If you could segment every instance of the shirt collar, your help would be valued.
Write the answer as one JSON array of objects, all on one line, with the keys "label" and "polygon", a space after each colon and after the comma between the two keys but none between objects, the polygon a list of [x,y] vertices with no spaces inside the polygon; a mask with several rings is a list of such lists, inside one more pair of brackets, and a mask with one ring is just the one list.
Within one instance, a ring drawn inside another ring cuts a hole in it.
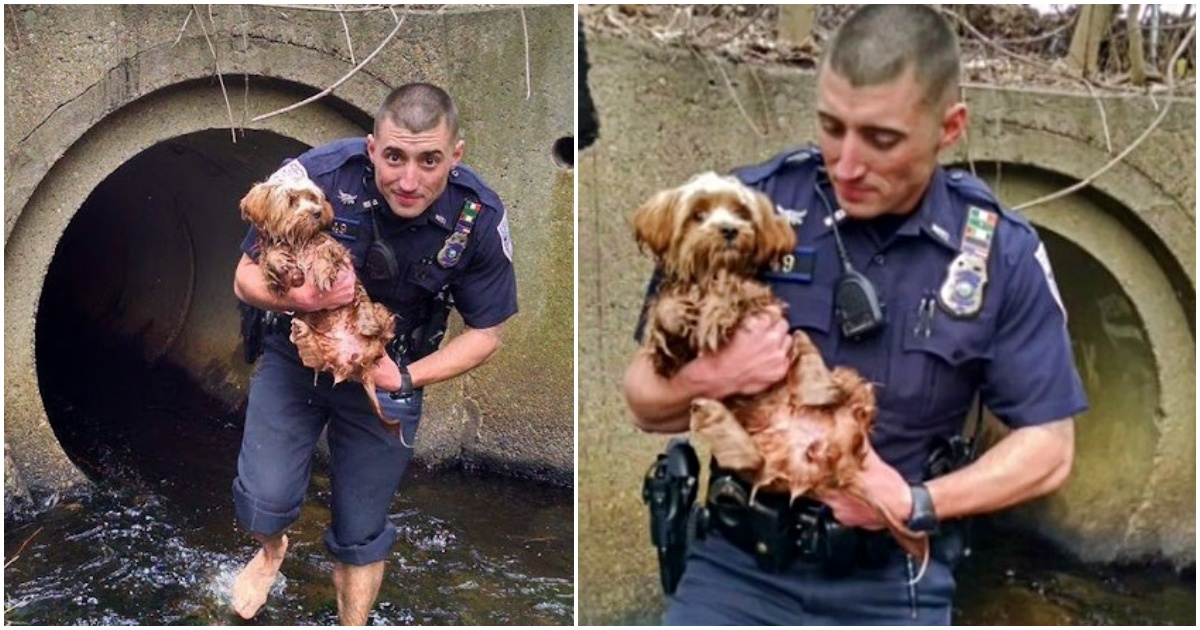
[{"label": "shirt collar", "polygon": [[452,231],[455,227],[458,215],[451,201],[450,188],[449,182],[446,189],[433,204],[420,215],[411,219],[401,219],[390,212],[383,196],[379,193],[374,180],[373,167],[368,160],[363,176],[363,189],[365,194],[377,203],[370,208],[359,205],[357,210],[359,214],[378,207],[385,219],[400,222],[405,226],[420,226],[428,224],[437,226],[447,231]]},{"label": "shirt collar", "polygon": [[916,236],[922,233],[930,239],[954,251],[959,251],[965,214],[948,192],[945,169],[938,165],[934,170],[928,187],[917,212],[901,226],[897,233],[909,236]]},{"label": "shirt collar", "polygon": [[[923,234],[931,240],[954,251],[959,250],[965,215],[951,198],[947,190],[945,171],[938,165],[932,174],[930,183],[917,210],[897,229],[896,235],[919,236]],[[825,180],[819,177],[815,186],[826,186],[822,191],[833,205],[832,214],[835,219],[830,217],[831,212],[827,211],[819,196],[814,195],[814,203],[820,211],[823,228],[818,235],[818,239],[832,234],[832,220],[837,220],[839,226],[845,222],[845,215],[836,203],[835,193]]]}]

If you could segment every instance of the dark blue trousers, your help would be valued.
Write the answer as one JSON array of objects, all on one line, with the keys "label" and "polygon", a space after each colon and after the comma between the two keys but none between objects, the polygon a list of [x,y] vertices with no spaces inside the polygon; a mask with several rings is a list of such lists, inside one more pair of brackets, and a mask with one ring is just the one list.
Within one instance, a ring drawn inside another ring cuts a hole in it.
[{"label": "dark blue trousers", "polygon": [[[950,565],[932,557],[923,579],[910,590],[908,569],[905,558],[897,551],[892,561],[878,569],[858,569],[844,577],[827,577],[818,565],[797,560],[782,573],[769,573],[759,569],[753,558],[712,531],[704,540],[695,541],[690,551],[686,570],[664,616],[664,625],[949,625],[955,582]],[[920,568],[914,561],[914,571]]]},{"label": "dark blue trousers", "polygon": [[[395,526],[388,520],[389,508],[413,452],[382,427],[360,383],[347,381],[334,386],[330,375],[323,373],[314,381],[314,372],[300,364],[295,356],[268,344],[251,384],[244,433],[233,490],[236,514],[243,525],[253,532],[270,535],[281,532],[297,519],[309,482],[313,454],[321,433],[326,427],[331,460],[332,521],[323,538],[328,549],[342,564],[363,565],[386,559],[396,536]],[[378,396],[386,416],[400,420],[406,443],[414,445],[422,406],[422,391],[407,401],[393,401],[386,393]]]}]

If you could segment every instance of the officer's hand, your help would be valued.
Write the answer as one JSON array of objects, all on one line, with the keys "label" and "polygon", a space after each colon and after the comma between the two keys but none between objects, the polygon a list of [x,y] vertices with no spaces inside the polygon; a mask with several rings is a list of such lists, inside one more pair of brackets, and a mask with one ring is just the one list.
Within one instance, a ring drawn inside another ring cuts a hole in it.
[{"label": "officer's hand", "polygon": [[[877,503],[881,509],[887,510],[898,523],[907,523],[912,511],[911,494],[908,484],[897,470],[882,460],[868,442],[863,472],[860,477],[860,483],[864,493]],[[886,527],[886,522],[879,512],[864,501],[843,491],[834,491],[821,494],[819,499],[829,505],[838,521],[845,526],[877,530]]]},{"label": "officer's hand", "polygon": [[700,391],[710,398],[722,399],[735,394],[751,395],[759,393],[776,384],[786,376],[791,362],[790,356],[793,343],[788,324],[780,308],[773,306],[744,320],[729,342],[716,353],[702,355],[683,368],[689,378],[697,379]]},{"label": "officer's hand", "polygon": [[291,289],[288,294],[289,298],[295,302],[296,310],[303,312],[310,312],[335,308],[349,304],[354,301],[356,293],[356,276],[352,267],[347,265],[340,270],[333,284],[328,291],[322,292],[310,281],[306,281],[304,285]]},{"label": "officer's hand", "polygon": [[386,354],[372,374],[377,390],[389,392],[393,392],[398,390],[402,387],[402,382],[398,367],[394,361],[389,357]]}]

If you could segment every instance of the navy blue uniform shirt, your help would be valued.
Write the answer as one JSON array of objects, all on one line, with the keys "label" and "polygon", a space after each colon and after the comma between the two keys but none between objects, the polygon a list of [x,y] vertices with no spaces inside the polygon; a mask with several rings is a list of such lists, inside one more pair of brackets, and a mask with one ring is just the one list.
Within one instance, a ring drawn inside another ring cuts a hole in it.
[{"label": "navy blue uniform shirt", "polygon": [[[446,191],[421,215],[410,220],[396,217],[376,189],[372,166],[367,153],[365,137],[340,140],[310,150],[281,167],[295,169],[297,163],[324,192],[336,215],[331,233],[351,251],[358,274],[372,300],[382,303],[398,316],[397,333],[406,333],[429,317],[432,299],[444,288],[448,288],[466,325],[478,329],[496,326],[517,312],[516,284],[512,261],[512,247],[505,210],[498,196],[467,167],[460,165],[451,170]],[[363,270],[367,250],[374,238],[375,224],[396,255],[399,272],[392,281],[374,281]],[[466,246],[456,264],[447,267],[440,263],[437,256],[456,229],[465,200],[478,201],[483,207],[476,218]],[[257,231],[252,227],[242,243],[242,251],[256,259]]]},{"label": "navy blue uniform shirt", "polygon": [[[925,460],[936,438],[959,434],[976,394],[1005,423],[1014,428],[1041,424],[1079,414],[1087,409],[1086,397],[1073,361],[1064,311],[1040,239],[1032,226],[1021,216],[1000,206],[984,183],[963,171],[936,169],[918,210],[904,218],[865,221],[841,220],[837,226],[854,269],[872,281],[884,306],[885,326],[877,334],[859,339],[843,339],[835,316],[834,290],[842,271],[831,223],[838,204],[817,149],[790,149],[761,165],[739,169],[734,173],[742,182],[767,194],[798,235],[795,273],[765,272],[762,277],[786,305],[790,328],[805,330],[830,366],[851,366],[875,385],[878,411],[871,439],[878,453],[910,482],[921,481]],[[969,317],[954,317],[946,307],[931,307],[961,246],[970,205],[999,214],[988,260],[988,279],[979,313]],[[828,210],[815,191],[819,182],[833,209]]]}]

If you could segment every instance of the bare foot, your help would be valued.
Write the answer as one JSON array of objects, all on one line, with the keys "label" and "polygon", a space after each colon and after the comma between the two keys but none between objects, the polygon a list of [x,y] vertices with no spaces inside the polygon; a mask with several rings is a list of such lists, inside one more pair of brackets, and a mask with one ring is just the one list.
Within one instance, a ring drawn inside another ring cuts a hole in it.
[{"label": "bare foot", "polygon": [[254,617],[265,603],[271,588],[277,576],[289,543],[285,534],[276,541],[271,540],[263,542],[263,547],[238,575],[232,587],[231,608],[241,617],[248,620]]}]

